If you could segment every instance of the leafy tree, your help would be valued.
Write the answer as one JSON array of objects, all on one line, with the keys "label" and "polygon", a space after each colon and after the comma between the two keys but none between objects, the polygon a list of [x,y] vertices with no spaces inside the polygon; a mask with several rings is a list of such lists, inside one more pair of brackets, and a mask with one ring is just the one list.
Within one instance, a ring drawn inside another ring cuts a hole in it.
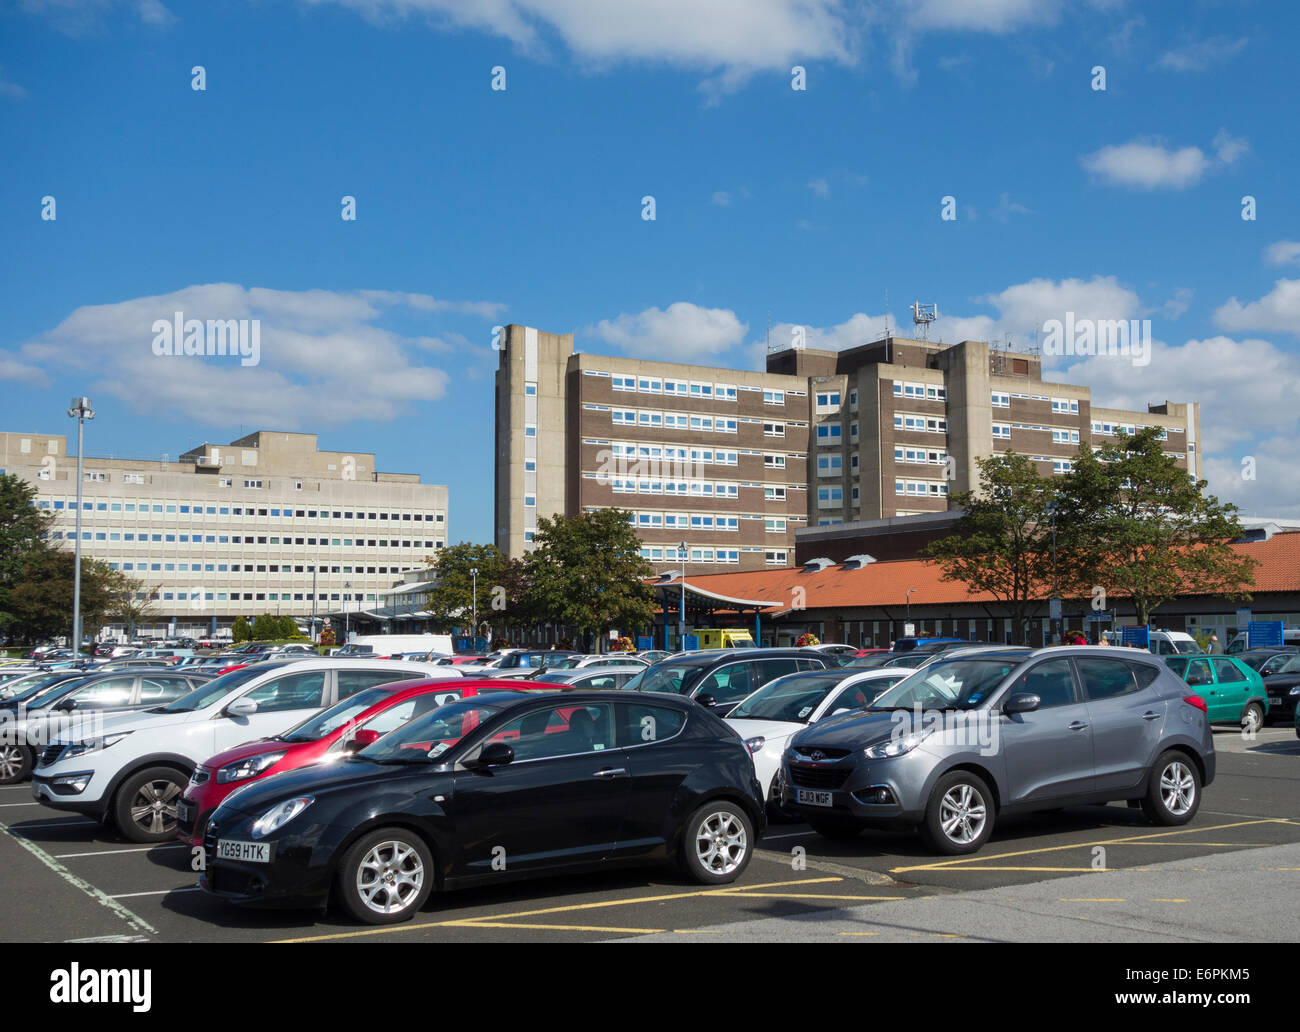
[{"label": "leafy tree", "polygon": [[[942,569],[942,580],[964,582],[971,594],[988,593],[1004,605],[1012,619],[1016,641],[1023,643],[1028,613],[1053,590],[1050,502],[1058,501],[1054,479],[1041,476],[1035,464],[1027,457],[1010,452],[977,460],[980,484],[976,490],[951,494],[951,506],[965,511],[947,536],[929,544],[924,554]],[[1072,567],[1058,555],[1057,568],[1063,571]]]},{"label": "leafy tree", "polygon": [[148,589],[142,581],[117,571],[112,586],[112,602],[107,614],[109,620],[121,623],[128,635],[139,625],[157,620],[159,613],[154,603],[160,596],[161,584]]},{"label": "leafy tree", "polygon": [[1157,428],[1147,428],[1132,436],[1122,436],[1117,443],[1107,442],[1096,454],[1083,448],[1061,486],[1075,508],[1069,523],[1071,548],[1082,562],[1078,571],[1110,597],[1131,598],[1139,626],[1149,624],[1152,612],[1164,603],[1194,591],[1227,599],[1246,600],[1258,561],[1234,551],[1228,543],[1244,534],[1235,507],[1205,494],[1206,482],[1193,480],[1161,446]]},{"label": "leafy tree", "polygon": [[232,625],[232,641],[237,644],[251,640],[253,636],[253,632],[246,618],[242,616],[238,616],[234,621]]},{"label": "leafy tree", "polygon": [[0,475],[0,629],[9,627],[13,619],[9,598],[10,593],[21,578],[25,566],[34,553],[47,548],[40,536],[48,530],[53,520],[53,513],[35,508],[37,491],[30,483],[15,474]]},{"label": "leafy tree", "polygon": [[519,631],[535,626],[539,622],[531,587],[529,565],[524,558],[503,558],[495,582],[491,587],[487,605],[480,610],[480,621],[488,623],[494,627],[500,626]]},{"label": "leafy tree", "polygon": [[301,637],[297,627],[296,621],[290,616],[284,615],[275,618],[277,628],[275,637],[283,639],[292,639]]},{"label": "leafy tree", "polygon": [[646,580],[654,574],[650,564],[639,555],[640,542],[625,510],[609,508],[570,516],[540,517],[534,538],[535,550],[526,557],[530,604],[538,617],[574,627],[586,637],[611,627],[634,629],[648,626],[653,620],[653,592]]},{"label": "leafy tree", "polygon": [[[75,557],[73,552],[54,548],[40,548],[29,553],[8,596],[9,614],[8,631],[22,640],[40,640],[71,635],[74,586]],[[120,580],[118,574],[103,563],[83,558],[80,601],[84,629],[99,628],[112,607]]]},{"label": "leafy tree", "polygon": [[503,556],[494,545],[482,545],[462,542],[444,548],[429,560],[435,584],[429,592],[428,607],[435,623],[444,627],[459,622],[467,624],[473,619],[472,610],[474,606],[474,579],[470,571],[477,568],[477,604],[479,621],[489,619],[484,610],[490,612],[491,590],[499,581]]},{"label": "leafy tree", "polygon": [[257,641],[267,641],[275,639],[278,635],[278,619],[268,614],[262,614],[255,618],[252,627],[252,638]]}]

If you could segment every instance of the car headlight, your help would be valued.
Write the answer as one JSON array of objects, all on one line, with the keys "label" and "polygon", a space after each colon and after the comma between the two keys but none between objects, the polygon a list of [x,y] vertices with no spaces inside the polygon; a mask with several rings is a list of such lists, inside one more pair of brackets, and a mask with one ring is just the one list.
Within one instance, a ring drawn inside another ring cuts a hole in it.
[{"label": "car headlight", "polygon": [[915,749],[932,733],[932,728],[919,732],[914,732],[898,738],[892,738],[888,741],[864,749],[865,756],[870,759],[879,759],[896,757],[907,753]]},{"label": "car headlight", "polygon": [[745,740],[745,744],[751,754],[755,754],[762,749],[765,743],[765,738],[761,736],[757,736]]},{"label": "car headlight", "polygon": [[1290,695],[1300,696],[1300,684],[1291,688],[1289,692]]},{"label": "car headlight", "polygon": [[94,737],[71,743],[59,756],[60,760],[78,756],[108,748],[128,736],[132,732],[126,731],[118,733]]},{"label": "car headlight", "polygon": [[281,759],[287,753],[280,752],[255,755],[219,768],[216,776],[218,783],[223,784],[245,780],[258,776]]},{"label": "car headlight", "polygon": [[251,833],[254,838],[261,838],[279,829],[292,820],[315,801],[313,796],[303,796],[284,801],[262,815],[252,826]]}]

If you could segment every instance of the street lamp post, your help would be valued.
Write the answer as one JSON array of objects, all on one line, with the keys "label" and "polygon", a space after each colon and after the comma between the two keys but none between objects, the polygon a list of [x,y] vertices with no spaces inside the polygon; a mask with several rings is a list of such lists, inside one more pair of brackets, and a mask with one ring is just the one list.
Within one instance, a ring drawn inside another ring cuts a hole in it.
[{"label": "street lamp post", "polygon": [[349,631],[349,620],[348,595],[352,586],[350,582],[345,582],[344,589],[343,607],[345,618],[345,637],[344,642],[347,643]]},{"label": "street lamp post", "polygon": [[686,598],[686,563],[688,552],[688,544],[685,540],[678,544],[679,557],[682,563],[679,620],[679,633],[678,644],[679,650],[685,648],[686,620],[685,606]]},{"label": "street lamp post", "polygon": [[85,397],[73,398],[67,415],[78,420],[77,440],[76,505],[74,556],[74,582],[72,644],[75,656],[80,660],[82,631],[81,604],[81,552],[82,530],[83,455],[84,421],[95,418],[90,399]]},{"label": "street lamp post", "polygon": [[1052,599],[1049,605],[1049,623],[1051,627],[1052,639],[1055,642],[1059,636],[1058,617],[1055,612],[1059,604],[1059,597],[1057,555],[1056,519],[1059,503],[1055,500],[1051,500],[1046,503],[1045,509],[1049,512],[1051,519],[1053,584]]},{"label": "street lamp post", "polygon": [[907,626],[910,626],[910,595],[918,589],[908,589],[905,595],[906,609],[905,624],[904,633],[907,634]]},{"label": "street lamp post", "polygon": [[470,572],[472,580],[472,607],[470,633],[470,649],[477,649],[477,581],[478,571],[476,567],[472,567]]}]

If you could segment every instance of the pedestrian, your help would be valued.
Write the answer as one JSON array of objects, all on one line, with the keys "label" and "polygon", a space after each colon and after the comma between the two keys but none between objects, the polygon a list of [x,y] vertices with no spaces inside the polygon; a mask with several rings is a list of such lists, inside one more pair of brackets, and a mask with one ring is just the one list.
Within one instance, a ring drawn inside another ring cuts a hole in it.
[{"label": "pedestrian", "polygon": [[1222,650],[1217,634],[1212,633],[1209,640],[1210,646],[1208,651],[1212,654],[1219,654]]}]

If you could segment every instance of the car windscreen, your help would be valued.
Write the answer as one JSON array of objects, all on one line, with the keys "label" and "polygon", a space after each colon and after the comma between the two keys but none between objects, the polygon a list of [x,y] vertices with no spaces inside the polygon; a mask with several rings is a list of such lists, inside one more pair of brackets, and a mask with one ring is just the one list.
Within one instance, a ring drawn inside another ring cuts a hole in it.
[{"label": "car windscreen", "polygon": [[3,701],[7,703],[24,702],[31,700],[51,687],[72,680],[62,673],[39,673],[7,683],[4,687]]},{"label": "car windscreen", "polygon": [[765,720],[804,723],[808,721],[817,707],[846,677],[841,671],[814,675],[798,673],[778,678],[756,691],[730,712],[728,718]]},{"label": "car windscreen", "polygon": [[623,686],[626,690],[680,694],[687,694],[703,667],[700,662],[688,662],[664,661],[639,673]]},{"label": "car windscreen", "polygon": [[284,742],[306,742],[318,740],[354,718],[365,710],[394,694],[395,689],[388,686],[379,686],[361,691],[342,700],[333,706],[314,714],[276,737]]},{"label": "car windscreen", "polygon": [[472,731],[495,716],[518,697],[504,698],[497,702],[487,701],[480,695],[441,706],[388,733],[370,746],[355,754],[358,759],[384,764],[425,763],[433,761]]},{"label": "car windscreen", "polygon": [[268,666],[263,664],[241,668],[220,676],[166,706],[157,708],[151,712],[168,713],[193,712],[210,706],[241,685],[267,672]]},{"label": "car windscreen", "polygon": [[873,711],[901,709],[971,709],[986,700],[990,693],[1023,661],[1002,659],[956,659],[935,664],[918,671],[885,692],[868,708]]},{"label": "car windscreen", "polygon": [[1202,650],[1195,640],[1189,640],[1175,639],[1170,642],[1175,652],[1183,654],[1201,654]]},{"label": "car windscreen", "polygon": [[1283,658],[1278,657],[1276,661],[1270,660],[1262,672],[1268,675],[1279,674],[1292,674],[1300,672],[1300,652]]}]

